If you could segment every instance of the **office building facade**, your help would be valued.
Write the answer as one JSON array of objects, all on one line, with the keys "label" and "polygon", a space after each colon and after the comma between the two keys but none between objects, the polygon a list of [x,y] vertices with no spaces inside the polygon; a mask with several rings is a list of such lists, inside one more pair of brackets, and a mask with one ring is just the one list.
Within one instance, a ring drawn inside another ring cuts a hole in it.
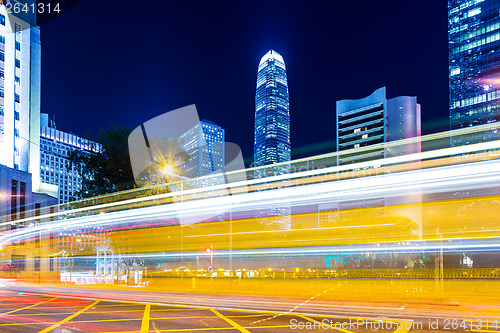
[{"label": "office building facade", "polygon": [[270,50],[261,58],[258,68],[256,93],[255,102],[255,119],[254,162],[255,167],[285,162],[290,161],[291,157],[290,126],[289,101],[289,94],[285,63],[282,56],[274,50]]},{"label": "office building facade", "polygon": [[191,178],[195,178],[213,175],[218,175],[220,176],[207,177],[197,180],[197,186],[203,187],[217,184],[225,181],[219,177],[223,177],[225,161],[225,151],[224,147],[225,135],[224,129],[212,122],[207,120],[203,120],[181,135],[179,139],[181,149],[186,153],[189,158],[187,162],[183,164],[181,168],[185,176]]},{"label": "office building facade", "polygon": [[73,134],[57,130],[55,123],[51,120],[47,114],[41,114],[40,142],[40,173],[43,188],[47,184],[58,187],[56,195],[60,204],[79,199],[77,192],[81,190],[83,180],[81,176],[74,167],[70,167],[69,155],[72,151],[76,150],[89,153],[100,153],[102,150],[100,144],[77,136]]},{"label": "office building facade", "polygon": [[[374,175],[379,173],[378,163],[372,166],[356,167],[357,163],[412,154],[421,153],[421,107],[415,96],[401,96],[390,99],[386,98],[386,88],[382,87],[366,97],[362,99],[337,101],[336,110],[337,151],[339,152],[338,161],[339,165],[353,164],[353,170],[361,170],[365,173]],[[422,201],[420,192],[416,192],[405,195],[375,197],[363,201],[355,200],[318,207],[318,211],[334,211],[363,206],[368,207],[378,207],[418,203]],[[406,218],[415,223],[417,234],[421,235],[421,210],[417,204],[415,207],[406,207],[399,210],[399,218]],[[336,213],[328,215],[320,224],[329,225],[336,219]]]},{"label": "office building facade", "polygon": [[[496,0],[448,0],[449,76],[449,87],[450,129],[457,129],[500,121],[500,2]],[[497,138],[498,134],[493,132],[477,135],[465,135],[452,138],[451,144],[455,146],[486,141]]]},{"label": "office building facade", "polygon": [[[40,109],[41,53],[40,30],[36,23],[35,14],[22,12],[18,13],[8,13],[3,2],[0,6],[0,194],[0,221],[12,221],[11,225],[4,226],[3,229],[12,229],[25,226],[23,221],[19,223],[15,221],[27,217],[33,216],[43,207],[57,203],[55,199],[40,193],[35,193],[40,191],[40,159],[39,155],[40,135]],[[36,2],[27,0],[28,5]]]},{"label": "office building facade", "polygon": [[[377,90],[367,97],[361,99],[337,101],[336,112],[337,152],[352,151],[351,153],[344,153],[339,155],[338,164],[346,164],[420,152],[420,143],[385,146],[383,144],[389,142],[411,138],[420,137],[421,133],[421,108],[415,96],[402,96],[390,99],[386,99],[386,87]],[[379,148],[371,149],[359,149],[374,146]]]},{"label": "office building facade", "polygon": [[32,174],[33,190],[38,190],[39,180],[39,139],[41,51],[40,34],[39,27],[33,25],[35,19],[33,15],[15,14],[8,14],[4,5],[0,5],[0,164],[4,166]]}]

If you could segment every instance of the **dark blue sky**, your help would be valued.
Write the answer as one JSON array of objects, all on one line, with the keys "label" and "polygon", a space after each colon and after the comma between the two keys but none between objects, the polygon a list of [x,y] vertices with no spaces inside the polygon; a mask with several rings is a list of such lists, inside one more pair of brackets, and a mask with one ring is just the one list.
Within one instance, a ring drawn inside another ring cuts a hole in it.
[{"label": "dark blue sky", "polygon": [[[76,7],[59,18],[42,25],[42,112],[55,114],[58,128],[78,134],[95,133],[99,127],[111,125],[134,127],[160,114],[190,104],[196,104],[200,117],[212,120],[226,129],[226,140],[240,144],[246,157],[253,156],[254,99],[257,69],[260,58],[271,48],[281,53],[286,61],[290,96],[292,157],[300,157],[335,150],[335,100],[364,97],[381,86],[387,86],[389,98],[401,95],[416,95],[422,108],[424,134],[445,130],[448,126],[447,13],[446,1],[427,0],[341,1],[326,0],[290,1],[152,1],[148,2],[107,0],[98,2],[81,0]],[[319,148],[297,149],[329,141],[332,145]]]}]

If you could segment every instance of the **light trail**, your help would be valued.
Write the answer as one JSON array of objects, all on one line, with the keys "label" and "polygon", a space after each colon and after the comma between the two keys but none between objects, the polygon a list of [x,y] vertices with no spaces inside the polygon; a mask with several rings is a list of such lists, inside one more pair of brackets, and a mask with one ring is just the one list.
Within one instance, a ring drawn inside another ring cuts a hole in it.
[{"label": "light trail", "polygon": [[[68,212],[59,212],[48,214],[44,214],[42,218],[53,218],[63,216],[67,214],[84,213],[122,206],[163,199],[171,199],[177,197],[188,197],[212,192],[232,190],[242,187],[246,188],[252,186],[264,183],[271,183],[311,177],[327,174],[335,174],[353,170],[362,169],[379,168],[411,162],[418,161],[430,160],[486,151],[495,151],[500,149],[500,140],[463,146],[439,149],[418,153],[386,158],[377,160],[312,170],[308,170],[286,174],[246,180],[201,188],[191,189],[170,193],[159,194],[142,198],[127,199],[122,201],[117,202],[100,204],[90,207],[72,209]],[[471,133],[481,131],[486,131],[497,127],[488,124],[487,126],[478,126],[478,128],[450,132],[443,134],[431,135],[420,138],[403,140],[383,145],[383,147],[390,147],[416,143],[422,141],[430,141],[440,139],[449,136],[453,133],[457,135],[461,133]],[[30,217],[16,220],[17,223],[23,223],[35,221],[41,217]],[[308,159],[299,160],[295,163],[306,161],[304,160],[314,161],[320,157],[312,157]],[[249,172],[265,168],[266,167],[260,167],[244,171]],[[360,149],[375,149],[380,145]],[[238,170],[231,173],[239,174],[243,170]],[[0,226],[10,224],[10,222],[3,222]],[[334,154],[345,154],[349,152],[348,151]],[[291,163],[282,163],[282,165],[288,165]]]},{"label": "light trail", "polygon": [[297,207],[305,204],[331,202],[332,200],[340,202],[354,198],[358,200],[396,196],[405,193],[419,192],[423,194],[447,191],[461,191],[473,188],[485,188],[500,187],[500,160],[492,160],[430,169],[410,171],[393,174],[378,175],[366,178],[359,178],[265,191],[248,193],[233,196],[217,197],[150,207],[72,218],[14,230],[0,235],[0,248],[5,246],[9,242],[25,238],[31,238],[52,230],[62,230],[66,228],[93,227],[112,225],[116,228],[120,225],[139,220],[179,218],[197,214],[211,216],[216,216],[217,211],[252,211],[274,207],[285,204]]},{"label": "light trail", "polygon": [[[299,295],[306,286],[301,279],[325,279],[307,287],[306,299],[332,287],[330,279],[340,278],[350,280],[341,289],[347,299],[360,290],[367,295],[407,299],[409,292],[429,300],[441,300],[444,288],[438,284],[444,279],[490,280],[499,279],[498,267],[487,266],[500,255],[500,226],[497,218],[500,207],[500,140],[465,146],[437,149],[420,153],[338,166],[331,158],[352,152],[327,155],[290,162],[290,173],[254,178],[251,170],[237,181],[203,188],[189,189],[142,197],[144,190],[131,191],[113,196],[91,199],[60,207],[64,211],[5,222],[0,225],[31,225],[0,233],[0,276],[17,274],[19,279],[43,281],[44,277],[60,282],[77,283],[129,283],[147,288],[150,281],[158,290],[210,293],[219,290],[245,293],[256,288],[263,293],[281,293],[284,297],[295,290]],[[419,288],[413,281],[397,290],[377,279],[421,279],[426,288]],[[463,290],[474,289],[483,300],[490,300],[489,284],[481,282],[475,285],[465,284]],[[390,144],[386,147],[447,139],[446,134]],[[264,211],[290,207],[290,216],[258,216]],[[377,289],[348,279],[356,278],[377,280]],[[292,221],[288,226],[279,224],[286,217]],[[465,299],[465,291],[453,297]],[[181,188],[185,183],[171,185]]]}]

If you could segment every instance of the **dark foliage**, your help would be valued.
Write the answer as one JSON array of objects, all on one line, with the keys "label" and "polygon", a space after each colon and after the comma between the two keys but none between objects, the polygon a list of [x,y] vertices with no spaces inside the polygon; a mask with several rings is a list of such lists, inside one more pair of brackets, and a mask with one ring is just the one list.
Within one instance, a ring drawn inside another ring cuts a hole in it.
[{"label": "dark foliage", "polygon": [[108,193],[134,188],[134,178],[130,162],[128,146],[128,136],[132,130],[126,127],[119,128],[115,127],[111,127],[107,129],[100,128],[97,137],[92,139],[102,145],[102,153],[95,152],[91,153],[80,151],[73,151],[69,157],[70,163],[69,168],[75,168],[82,177],[82,189],[77,194],[83,198],[87,198]]}]

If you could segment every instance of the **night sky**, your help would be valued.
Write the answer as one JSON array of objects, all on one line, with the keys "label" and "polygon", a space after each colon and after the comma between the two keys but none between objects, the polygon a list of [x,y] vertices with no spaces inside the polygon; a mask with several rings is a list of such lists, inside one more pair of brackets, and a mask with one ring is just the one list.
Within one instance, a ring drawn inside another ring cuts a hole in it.
[{"label": "night sky", "polygon": [[287,68],[290,98],[292,157],[297,158],[335,150],[335,102],[340,99],[365,97],[381,86],[387,86],[388,98],[404,95],[416,96],[422,106],[423,132],[427,134],[448,129],[447,1],[428,0],[292,1],[148,1],[95,1],[81,0],[75,8],[62,16],[41,26],[42,42],[42,112],[55,114],[58,129],[82,135],[96,134],[99,127],[113,125],[134,127],[162,113],[191,104],[196,104],[200,117],[214,121],[226,130],[226,140],[241,145],[245,157],[253,157],[254,102],[257,68],[261,57],[271,48],[283,54]]}]

